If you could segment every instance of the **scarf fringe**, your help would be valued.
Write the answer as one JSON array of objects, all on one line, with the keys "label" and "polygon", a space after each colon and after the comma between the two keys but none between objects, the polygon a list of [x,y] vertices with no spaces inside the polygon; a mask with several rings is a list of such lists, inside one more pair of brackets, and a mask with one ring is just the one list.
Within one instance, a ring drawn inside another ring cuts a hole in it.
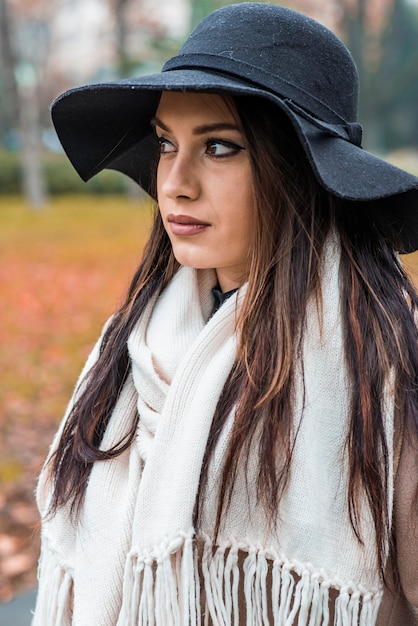
[{"label": "scarf fringe", "polygon": [[[312,565],[289,561],[282,555],[274,555],[261,547],[233,541],[223,542],[216,548],[207,538],[202,538],[204,551],[194,539],[194,534],[191,530],[173,541],[168,541],[146,552],[131,551],[126,562],[123,602],[118,626],[202,626],[241,626],[244,622],[249,626],[330,626],[330,588],[338,594],[334,608],[333,626],[368,626],[375,623],[381,599],[381,592],[372,592],[328,577],[324,571],[315,570]],[[201,605],[201,586],[204,601]]]},{"label": "scarf fringe", "polygon": [[37,604],[35,614],[31,626],[45,626],[50,624],[56,626],[71,626],[72,622],[73,584],[73,578],[71,573],[59,562],[54,553],[49,553],[47,557],[44,553],[41,557],[39,563],[39,571],[42,571],[42,576],[39,576],[39,587],[37,597]]}]

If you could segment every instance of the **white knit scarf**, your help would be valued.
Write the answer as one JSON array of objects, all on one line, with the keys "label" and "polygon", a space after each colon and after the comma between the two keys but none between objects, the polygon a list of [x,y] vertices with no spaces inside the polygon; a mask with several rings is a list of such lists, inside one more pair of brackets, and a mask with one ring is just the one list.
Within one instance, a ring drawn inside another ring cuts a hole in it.
[{"label": "white knit scarf", "polygon": [[[313,302],[309,308],[296,398],[295,427],[296,437],[290,483],[279,507],[276,530],[269,530],[255,492],[256,453],[249,461],[247,477],[243,471],[238,475],[230,505],[215,547],[211,540],[217,504],[217,488],[233,413],[222,434],[210,469],[208,493],[199,530],[193,529],[193,514],[204,453],[215,408],[236,356],[235,320],[246,288],[239,289],[209,320],[215,274],[182,267],[159,298],[151,301],[127,343],[133,367],[114,411],[101,446],[109,448],[126,435],[138,409],[141,418],[135,443],[115,460],[95,463],[91,474],[81,518],[73,525],[65,511],[44,522],[38,601],[33,626],[188,626],[201,624],[263,626],[316,626],[329,624],[329,607],[333,603],[335,626],[373,626],[381,599],[381,583],[377,569],[373,524],[367,505],[361,508],[363,545],[355,537],[350,524],[347,500],[348,469],[345,446],[348,424],[349,385],[343,356],[338,277],[339,254],[334,241],[328,245],[323,272],[323,303],[320,316]],[[50,495],[45,469],[38,488],[39,507],[45,513]],[[392,408],[388,408],[386,418],[387,443],[391,450],[393,433]],[[97,358],[97,345],[85,369]]]}]

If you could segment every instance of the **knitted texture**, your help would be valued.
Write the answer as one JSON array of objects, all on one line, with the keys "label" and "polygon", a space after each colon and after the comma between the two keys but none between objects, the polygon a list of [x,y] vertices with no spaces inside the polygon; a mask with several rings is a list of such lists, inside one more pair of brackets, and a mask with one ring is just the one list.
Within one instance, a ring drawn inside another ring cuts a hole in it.
[{"label": "knitted texture", "polygon": [[[240,289],[208,320],[212,306],[210,291],[216,279],[213,272],[181,268],[160,297],[152,300],[128,340],[132,370],[115,408],[102,444],[105,449],[121,439],[139,410],[140,420],[137,436],[130,449],[113,460],[94,464],[81,517],[73,527],[64,510],[44,522],[39,595],[33,626],[171,626],[206,624],[300,626],[317,626],[329,623],[332,590],[335,626],[374,626],[382,592],[377,565],[373,523],[367,505],[360,507],[363,545],[356,538],[350,525],[347,498],[348,464],[345,447],[348,425],[349,384],[344,363],[338,281],[339,255],[335,242],[328,243],[323,272],[323,302],[319,313],[313,301],[309,306],[302,359],[298,366],[295,420],[296,439],[290,483],[280,505],[275,530],[269,530],[255,492],[256,455],[250,457],[246,474],[240,470],[216,546],[212,539],[220,475],[233,412],[221,434],[209,474],[209,486],[200,528],[193,529],[193,513],[206,444],[217,401],[236,357],[235,321],[246,287]],[[44,513],[48,502],[47,470],[43,470],[38,491],[40,509]],[[392,408],[389,404],[385,415],[388,446],[392,448],[393,425]]]}]

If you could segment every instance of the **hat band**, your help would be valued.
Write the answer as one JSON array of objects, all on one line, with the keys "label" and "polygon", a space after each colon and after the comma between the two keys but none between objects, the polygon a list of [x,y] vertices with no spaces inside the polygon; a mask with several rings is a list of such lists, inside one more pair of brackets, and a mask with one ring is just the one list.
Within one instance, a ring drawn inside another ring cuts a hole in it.
[{"label": "hat band", "polygon": [[273,75],[262,68],[249,64],[244,61],[214,54],[204,53],[196,53],[194,54],[178,54],[167,61],[162,69],[162,72],[187,69],[207,70],[223,74],[227,74],[239,80],[244,84],[252,83],[255,87],[262,87],[277,96],[286,98],[299,103],[303,102],[303,110],[307,110],[317,118],[330,121],[325,123],[347,126],[351,124],[341,117],[337,112],[322,101],[300,87],[277,75]]},{"label": "hat band", "polygon": [[362,141],[362,125],[356,122],[345,122],[341,124],[330,124],[313,116],[307,111],[288,98],[284,98],[283,101],[286,105],[289,108],[297,114],[307,120],[320,129],[335,137],[348,141],[354,145],[361,147]]}]

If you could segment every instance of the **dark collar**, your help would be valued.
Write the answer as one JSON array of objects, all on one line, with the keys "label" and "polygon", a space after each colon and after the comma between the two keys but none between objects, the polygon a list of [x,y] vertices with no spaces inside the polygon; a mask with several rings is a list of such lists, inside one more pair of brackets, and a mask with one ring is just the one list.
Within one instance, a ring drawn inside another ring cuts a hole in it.
[{"label": "dark collar", "polygon": [[212,289],[212,293],[214,297],[214,305],[212,311],[211,316],[219,310],[226,300],[234,294],[237,290],[237,287],[231,290],[226,292],[222,292],[219,284]]}]

